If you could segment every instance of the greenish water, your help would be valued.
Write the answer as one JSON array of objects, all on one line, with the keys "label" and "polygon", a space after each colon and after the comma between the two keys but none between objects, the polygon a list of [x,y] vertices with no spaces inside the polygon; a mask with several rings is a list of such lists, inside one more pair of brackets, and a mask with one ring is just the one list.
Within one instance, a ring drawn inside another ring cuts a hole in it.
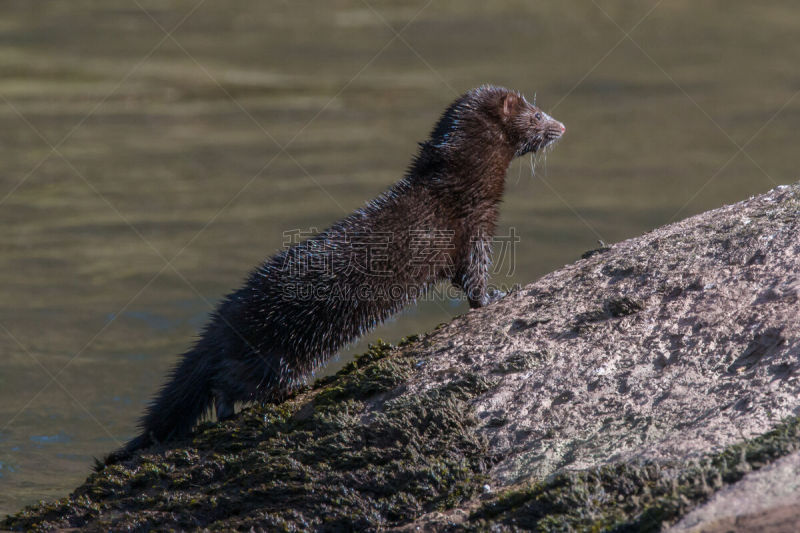
[{"label": "greenish water", "polygon": [[[87,475],[92,456],[101,456],[132,435],[136,419],[178,354],[188,346],[216,300],[239,283],[250,268],[281,247],[285,230],[326,226],[361,205],[397,179],[445,105],[463,90],[487,82],[518,88],[567,125],[568,133],[532,176],[528,158],[511,167],[500,233],[512,226],[520,237],[513,272],[497,274],[497,283],[528,282],[576,258],[600,239],[614,243],[668,222],[797,180],[797,126],[800,119],[800,10],[794,2],[690,1],[438,2],[178,2],[4,2],[0,26],[0,476],[0,512],[10,512],[29,502],[64,495]],[[432,327],[467,308],[462,302],[442,300],[417,305],[371,335],[392,341]]]}]

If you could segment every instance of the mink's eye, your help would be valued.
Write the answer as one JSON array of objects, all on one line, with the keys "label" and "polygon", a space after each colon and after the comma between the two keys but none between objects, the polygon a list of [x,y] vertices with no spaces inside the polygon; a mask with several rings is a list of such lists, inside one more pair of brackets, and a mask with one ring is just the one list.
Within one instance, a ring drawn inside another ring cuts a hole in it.
[{"label": "mink's eye", "polygon": [[542,114],[539,112],[537,112],[534,117],[538,121],[542,119]]}]

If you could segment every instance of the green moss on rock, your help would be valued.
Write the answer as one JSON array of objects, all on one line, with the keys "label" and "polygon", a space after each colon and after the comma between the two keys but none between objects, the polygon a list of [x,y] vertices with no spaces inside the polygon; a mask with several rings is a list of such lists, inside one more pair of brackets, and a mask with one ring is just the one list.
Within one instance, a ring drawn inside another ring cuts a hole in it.
[{"label": "green moss on rock", "polygon": [[[314,529],[374,529],[407,522],[428,511],[452,507],[476,495],[486,468],[487,443],[474,431],[477,423],[468,402],[492,385],[473,376],[414,395],[375,397],[396,387],[415,372],[409,350],[391,351],[387,344],[375,346],[332,382],[280,405],[269,405],[245,410],[234,421],[202,425],[190,440],[173,449],[150,450],[124,464],[111,466],[90,476],[71,496],[53,503],[30,507],[9,518],[1,525],[10,529],[39,530],[68,527],[99,529],[265,529],[290,531]],[[366,400],[382,402],[382,408],[365,413]]]}]

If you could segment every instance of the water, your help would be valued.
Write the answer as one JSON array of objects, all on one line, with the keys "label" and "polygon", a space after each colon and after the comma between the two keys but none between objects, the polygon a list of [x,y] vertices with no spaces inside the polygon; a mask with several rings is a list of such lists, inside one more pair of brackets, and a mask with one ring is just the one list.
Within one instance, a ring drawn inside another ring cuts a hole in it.
[{"label": "water", "polygon": [[[599,1],[591,2],[240,2],[233,5],[210,2],[31,2],[5,1],[0,31],[0,253],[0,513],[40,499],[64,495],[87,475],[92,456],[101,456],[132,435],[136,419],[179,352],[186,349],[214,302],[240,282],[249,269],[281,246],[283,230],[324,227],[364,203],[400,177],[417,144],[456,93],[488,81],[520,89],[568,127],[568,133],[532,176],[528,158],[510,168],[500,234],[513,227],[520,236],[513,272],[494,276],[501,283],[528,282],[576,258],[600,239],[614,243],[663,224],[797,180],[796,132],[799,116],[800,15],[794,2]],[[407,334],[424,331],[466,309],[462,302],[438,301],[416,306],[369,337],[395,341]],[[163,33],[179,24],[171,40]]]}]

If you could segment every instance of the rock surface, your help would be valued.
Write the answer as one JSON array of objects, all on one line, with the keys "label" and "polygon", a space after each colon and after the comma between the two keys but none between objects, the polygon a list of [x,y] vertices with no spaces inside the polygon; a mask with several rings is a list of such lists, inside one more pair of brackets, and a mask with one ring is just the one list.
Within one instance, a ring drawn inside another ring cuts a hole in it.
[{"label": "rock surface", "polygon": [[740,506],[743,521],[785,516],[760,528],[780,530],[796,516],[797,491],[778,489],[776,484],[796,470],[800,426],[800,183],[664,227],[642,236],[598,250],[483,309],[473,311],[423,337],[391,350],[379,345],[333,379],[325,380],[281,405],[249,409],[232,422],[203,425],[193,439],[170,449],[152,449],[124,464],[104,468],[66,499],[29,508],[6,520],[3,527],[18,529],[84,527],[99,529],[189,527],[303,530],[538,529],[657,530],[681,520],[675,530],[723,530],[738,519],[721,511],[756,489],[764,496],[758,505]]},{"label": "rock surface", "polygon": [[[497,385],[475,401],[474,408],[494,452],[504,457],[493,469],[493,477],[503,485],[533,477],[542,477],[563,468],[582,469],[600,464],[637,459],[683,459],[763,433],[787,416],[800,414],[800,206],[797,185],[745,202],[718,209],[632,239],[548,275],[484,311],[467,314],[439,331],[434,342],[447,348],[429,360],[408,386],[415,393],[470,373],[497,380]],[[500,426],[489,423],[497,418],[507,421]]]}]

